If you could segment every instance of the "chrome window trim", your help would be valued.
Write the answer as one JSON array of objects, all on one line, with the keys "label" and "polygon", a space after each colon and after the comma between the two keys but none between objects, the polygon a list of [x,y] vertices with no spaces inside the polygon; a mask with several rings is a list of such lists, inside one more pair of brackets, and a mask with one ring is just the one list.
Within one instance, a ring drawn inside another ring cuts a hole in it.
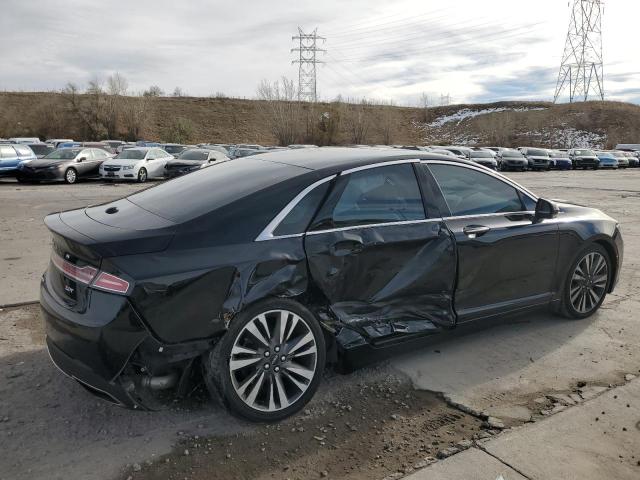
[{"label": "chrome window trim", "polygon": [[294,238],[304,235],[304,232],[296,234],[283,235],[277,236],[273,234],[275,230],[284,219],[297,205],[304,197],[317,187],[336,178],[338,174],[336,174],[326,177],[310,185],[303,190],[286,205],[271,221],[256,238],[255,241],[261,241],[285,238]]},{"label": "chrome window trim", "polygon": [[[282,221],[305,196],[318,186],[324,183],[332,180],[338,176],[342,176],[361,171],[375,168],[401,164],[419,163],[421,159],[405,159],[369,164],[345,170],[320,180],[314,183],[306,188],[285,206],[263,230],[254,241],[263,241],[277,239],[295,238],[303,236],[306,232],[283,235],[274,235],[273,233]],[[357,227],[363,227],[362,225]]]},{"label": "chrome window trim", "polygon": [[357,172],[370,169],[394,165],[413,163],[418,163],[422,160],[415,158],[417,159],[408,159],[396,160],[385,162],[369,164],[345,170],[340,173],[340,176],[346,175]]},{"label": "chrome window trim", "polygon": [[496,216],[522,215],[535,215],[535,211],[517,211],[513,212],[502,212],[498,213],[478,214],[465,215],[451,216],[443,217],[444,221],[450,220],[454,220],[470,218],[482,218]]},{"label": "chrome window trim", "polygon": [[[533,201],[537,203],[538,197],[524,187],[505,176],[483,167],[473,165],[469,165],[456,162],[441,160],[431,160],[427,159],[420,162],[428,165],[429,164],[440,164],[456,166],[470,169],[478,171],[481,173],[491,176],[503,182],[508,184],[528,197]],[[521,213],[519,212],[510,212],[513,213]],[[493,215],[491,214],[482,214],[485,215]]]},{"label": "chrome window trim", "polygon": [[417,220],[397,221],[371,224],[355,225],[314,231],[310,231],[306,232],[306,235],[312,235],[336,232],[351,230],[355,229],[372,228],[391,226],[411,225],[427,223],[440,222],[444,220],[439,217],[435,218]]}]

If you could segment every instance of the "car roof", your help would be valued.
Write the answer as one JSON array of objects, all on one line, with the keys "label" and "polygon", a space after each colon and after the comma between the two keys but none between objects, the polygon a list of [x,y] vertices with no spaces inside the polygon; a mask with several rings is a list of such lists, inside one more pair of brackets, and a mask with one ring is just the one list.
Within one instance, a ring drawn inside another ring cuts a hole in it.
[{"label": "car roof", "polygon": [[328,175],[342,171],[371,164],[402,160],[414,159],[455,161],[463,164],[476,165],[472,162],[426,151],[395,149],[359,149],[340,147],[322,147],[310,149],[297,149],[267,152],[256,155],[251,158],[290,165],[324,173]]}]

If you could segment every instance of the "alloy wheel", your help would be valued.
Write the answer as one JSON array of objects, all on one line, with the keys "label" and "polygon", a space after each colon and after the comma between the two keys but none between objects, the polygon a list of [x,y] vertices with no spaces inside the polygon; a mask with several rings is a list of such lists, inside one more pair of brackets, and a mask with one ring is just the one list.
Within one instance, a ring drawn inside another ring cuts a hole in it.
[{"label": "alloy wheel", "polygon": [[239,398],[250,408],[265,412],[274,412],[285,409],[299,400],[309,387],[316,374],[318,355],[318,347],[313,331],[302,317],[288,310],[272,310],[255,316],[241,330],[234,341],[229,358],[229,371],[233,387]]},{"label": "alloy wheel", "polygon": [[585,314],[591,311],[597,307],[605,294],[608,280],[608,265],[606,260],[602,254],[598,252],[590,252],[581,259],[577,264],[571,279],[569,296],[573,307],[579,314]]},{"label": "alloy wheel", "polygon": [[142,183],[146,182],[147,178],[147,172],[145,168],[141,168],[138,175],[138,180],[141,184]]},{"label": "alloy wheel", "polygon": [[75,169],[71,168],[66,171],[65,175],[65,179],[67,183],[71,184],[75,183],[77,179],[77,175]]}]

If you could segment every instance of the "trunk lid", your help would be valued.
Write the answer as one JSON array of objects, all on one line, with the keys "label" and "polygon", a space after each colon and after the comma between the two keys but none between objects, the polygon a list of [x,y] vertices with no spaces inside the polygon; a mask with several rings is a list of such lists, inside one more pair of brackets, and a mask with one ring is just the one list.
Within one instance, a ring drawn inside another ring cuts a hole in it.
[{"label": "trunk lid", "polygon": [[[50,265],[46,275],[46,280],[51,291],[68,307],[77,311],[84,311],[90,300],[90,284],[97,275],[101,267],[103,258],[154,252],[166,249],[174,235],[176,228],[176,224],[143,209],[124,199],[109,204],[53,214],[46,217],[44,222],[53,235],[53,248]],[[125,278],[131,281],[125,272],[108,272]]]}]

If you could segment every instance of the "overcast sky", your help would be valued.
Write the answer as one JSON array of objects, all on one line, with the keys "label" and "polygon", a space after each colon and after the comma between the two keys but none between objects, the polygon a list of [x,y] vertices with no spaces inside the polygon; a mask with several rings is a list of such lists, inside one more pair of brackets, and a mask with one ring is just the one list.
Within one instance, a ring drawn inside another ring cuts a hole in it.
[{"label": "overcast sky", "polygon": [[[297,26],[328,38],[322,47],[328,50],[318,71],[318,87],[320,98],[364,97],[393,101],[398,104],[416,104],[423,92],[438,100],[440,94],[450,94],[454,103],[522,99],[552,99],[570,14],[567,0],[536,0],[531,2],[508,0],[355,0],[347,1],[237,0],[231,3],[214,0],[91,0],[0,0],[0,50],[3,62],[0,71],[0,90],[60,90],[68,81],[84,86],[89,79],[119,72],[128,80],[131,90],[140,91],[155,83],[168,93],[178,86],[189,95],[206,96],[220,92],[230,96],[253,97],[261,79],[275,80],[283,75],[297,79],[297,67],[291,64]],[[640,63],[637,22],[640,17],[640,3],[636,0],[608,0],[603,21],[606,95],[610,99],[640,102]]]}]

